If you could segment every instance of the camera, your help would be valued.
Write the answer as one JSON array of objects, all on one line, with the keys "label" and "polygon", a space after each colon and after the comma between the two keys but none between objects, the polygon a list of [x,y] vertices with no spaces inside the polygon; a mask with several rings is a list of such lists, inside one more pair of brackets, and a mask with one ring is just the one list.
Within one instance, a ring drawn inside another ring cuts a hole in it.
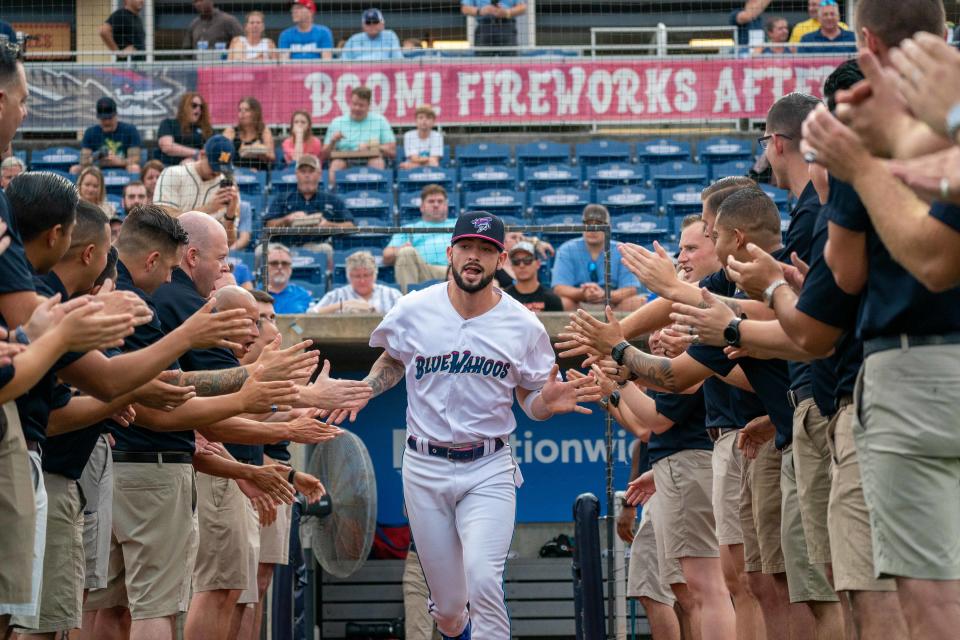
[{"label": "camera", "polygon": [[223,189],[231,187],[235,185],[235,181],[232,174],[225,173],[220,180],[219,187]]}]

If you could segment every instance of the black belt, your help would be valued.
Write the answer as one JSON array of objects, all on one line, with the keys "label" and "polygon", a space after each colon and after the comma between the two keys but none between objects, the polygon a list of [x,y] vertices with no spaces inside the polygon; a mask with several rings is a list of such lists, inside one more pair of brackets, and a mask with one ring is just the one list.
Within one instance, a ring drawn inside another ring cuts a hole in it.
[{"label": "black belt", "polygon": [[787,395],[788,401],[793,409],[796,409],[799,404],[804,401],[813,397],[812,385],[806,384],[795,390],[788,390]]},{"label": "black belt", "polygon": [[41,448],[39,442],[31,440],[26,440],[26,447],[28,451],[32,451],[37,453],[41,453]]},{"label": "black belt", "polygon": [[708,427],[706,431],[712,442],[716,442],[724,435],[730,432],[738,430],[736,427]]},{"label": "black belt", "polygon": [[[453,461],[472,461],[484,456],[486,447],[484,443],[449,447],[440,446],[434,443],[428,443],[426,450],[427,454],[433,456],[447,459]],[[409,436],[407,442],[410,449],[418,450],[417,440],[414,436]],[[505,443],[503,439],[497,438],[493,451],[491,453],[498,451],[504,447]]]},{"label": "black belt", "polygon": [[192,464],[192,454],[185,452],[138,452],[122,451],[112,450],[113,462],[140,463],[167,464]]},{"label": "black belt", "polygon": [[838,410],[842,409],[847,406],[853,404],[853,397],[849,395],[845,395],[837,399],[837,408]]},{"label": "black belt", "polygon": [[896,349],[907,349],[911,347],[960,344],[960,332],[953,332],[941,335],[929,335],[913,336],[906,334],[902,334],[894,336],[887,336],[870,339],[863,342],[863,358],[871,354],[882,351]]}]

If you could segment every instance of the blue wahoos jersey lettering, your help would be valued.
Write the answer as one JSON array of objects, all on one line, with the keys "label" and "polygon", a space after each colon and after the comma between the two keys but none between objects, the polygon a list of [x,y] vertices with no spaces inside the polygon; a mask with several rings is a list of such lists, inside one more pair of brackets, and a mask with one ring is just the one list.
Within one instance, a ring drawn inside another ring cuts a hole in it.
[{"label": "blue wahoos jersey lettering", "polygon": [[447,372],[455,374],[476,374],[503,379],[507,377],[510,369],[510,363],[478,355],[474,356],[467,350],[461,353],[457,351],[435,356],[423,356],[419,355],[415,356],[416,380],[420,380],[427,374],[441,372]]}]

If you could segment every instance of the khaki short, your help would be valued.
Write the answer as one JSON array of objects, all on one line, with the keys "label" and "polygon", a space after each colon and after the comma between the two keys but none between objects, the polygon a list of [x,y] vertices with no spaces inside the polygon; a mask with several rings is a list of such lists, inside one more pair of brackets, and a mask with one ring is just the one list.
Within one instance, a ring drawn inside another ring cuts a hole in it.
[{"label": "khaki short", "polygon": [[719,548],[716,535],[716,527],[711,500],[712,490],[712,452],[707,450],[684,450],[656,462],[653,466],[656,491],[659,498],[655,521],[657,541],[663,545],[665,559],[676,559],[687,557],[719,557]]},{"label": "khaki short", "polygon": [[405,633],[405,637],[414,640],[441,640],[441,636],[428,607],[429,592],[417,552],[411,549],[408,554],[404,564],[404,570],[402,580]]},{"label": "khaki short", "polygon": [[833,555],[832,566],[835,590],[840,591],[896,591],[895,580],[879,580],[875,578],[870,522],[861,484],[860,468],[853,436],[853,420],[855,409],[851,403],[845,403],[830,421],[828,429],[828,443],[833,453],[832,480],[828,516],[829,533]]},{"label": "khaki short", "polygon": [[83,542],[85,557],[85,589],[102,589],[107,587],[112,519],[113,493],[113,462],[108,438],[104,433],[98,441],[82,473],[79,484],[85,498]]},{"label": "khaki short", "polygon": [[960,345],[935,345],[883,351],[866,356],[854,394],[857,407],[853,429],[860,463],[865,501],[869,509],[873,543],[874,567],[879,577],[895,576],[932,580],[960,580],[960,519],[956,515],[960,500]]},{"label": "khaki short", "polygon": [[654,510],[657,499],[655,494],[643,508],[640,525],[635,535],[630,551],[627,593],[628,598],[647,598],[671,606],[675,604],[675,597],[669,585],[684,582],[681,569],[678,560],[664,560],[666,567],[664,573],[671,580],[666,582],[661,574],[661,570],[655,530]]},{"label": "khaki short", "polygon": [[741,487],[739,509],[741,528],[743,538],[744,568],[745,572],[762,572],[762,562],[757,530],[753,517],[752,496],[752,481],[751,477],[753,460],[744,457],[741,472]]},{"label": "khaki short", "polygon": [[15,402],[4,403],[0,419],[0,615],[6,615],[17,611],[30,604],[32,597],[32,579],[34,540],[32,533],[36,525],[36,510],[32,470]]},{"label": "khaki short", "polygon": [[831,562],[831,553],[827,522],[827,517],[831,480],[831,458],[828,443],[827,431],[829,420],[823,417],[812,398],[800,402],[794,411],[793,430],[793,453],[800,512],[809,559],[813,564],[825,564]]},{"label": "khaki short", "polygon": [[[244,496],[246,511],[246,521],[248,564],[248,578],[246,587],[238,600],[238,604],[257,604],[260,599],[258,581],[258,572],[260,560],[260,551],[261,529],[257,513],[249,499]],[[277,505],[278,517],[279,513],[285,505]]]},{"label": "khaki short", "polygon": [[197,510],[199,529],[199,541],[193,578],[193,592],[217,590],[246,590],[250,584],[250,558],[252,551],[250,547],[248,500],[234,480],[197,473]]},{"label": "khaki short", "polygon": [[20,627],[26,629],[35,628],[39,625],[40,596],[43,585],[43,580],[48,508],[48,499],[45,487],[40,455],[34,451],[28,451],[33,487],[34,502],[36,517],[32,540],[33,544],[30,582],[31,586],[31,596],[29,604],[19,605],[5,605],[5,609],[11,611],[10,627]]},{"label": "khaki short", "polygon": [[263,564],[288,564],[289,558],[290,535],[292,511],[292,505],[283,505],[277,506],[277,518],[270,526],[260,528],[260,553],[259,562]]},{"label": "khaki short", "polygon": [[712,457],[712,499],[718,543],[722,545],[736,545],[745,542],[740,517],[741,485],[743,461],[742,451],[737,447],[738,429],[724,434],[715,442]]},{"label": "khaki short", "polygon": [[193,468],[191,464],[114,462],[114,493],[112,534],[107,588],[90,592],[84,607],[84,611],[115,607],[128,607],[134,620],[168,617],[187,610],[196,551],[197,529],[195,507],[196,497]]},{"label": "khaki short", "polygon": [[[768,574],[782,573],[785,569],[784,560],[782,552],[780,527],[782,502],[780,489],[781,457],[772,440],[759,447],[756,458],[745,468],[746,481],[741,513],[741,521],[745,530],[752,527],[756,540],[762,572]],[[745,533],[745,559],[750,557],[755,568],[755,555],[747,552],[747,537]]]},{"label": "khaki short", "polygon": [[839,600],[827,578],[824,564],[816,564],[809,561],[801,516],[793,458],[792,444],[782,451],[781,478],[782,504],[781,542],[791,603],[815,601],[833,602]]},{"label": "khaki short", "polygon": [[84,574],[85,570],[83,543],[83,505],[77,482],[58,474],[44,472],[44,482],[48,499],[46,543],[37,625],[24,632],[38,634],[66,631],[81,627]]}]

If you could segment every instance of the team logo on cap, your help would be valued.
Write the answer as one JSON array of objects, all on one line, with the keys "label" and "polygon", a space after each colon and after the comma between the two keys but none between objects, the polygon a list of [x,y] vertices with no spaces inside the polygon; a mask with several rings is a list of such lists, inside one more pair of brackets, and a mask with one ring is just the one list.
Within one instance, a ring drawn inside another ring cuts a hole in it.
[{"label": "team logo on cap", "polygon": [[228,151],[222,151],[219,156],[219,163],[229,163],[231,159],[231,153]]},{"label": "team logo on cap", "polygon": [[477,232],[478,233],[482,233],[489,230],[491,228],[492,218],[490,217],[483,217],[479,218],[476,218],[471,221]]}]

